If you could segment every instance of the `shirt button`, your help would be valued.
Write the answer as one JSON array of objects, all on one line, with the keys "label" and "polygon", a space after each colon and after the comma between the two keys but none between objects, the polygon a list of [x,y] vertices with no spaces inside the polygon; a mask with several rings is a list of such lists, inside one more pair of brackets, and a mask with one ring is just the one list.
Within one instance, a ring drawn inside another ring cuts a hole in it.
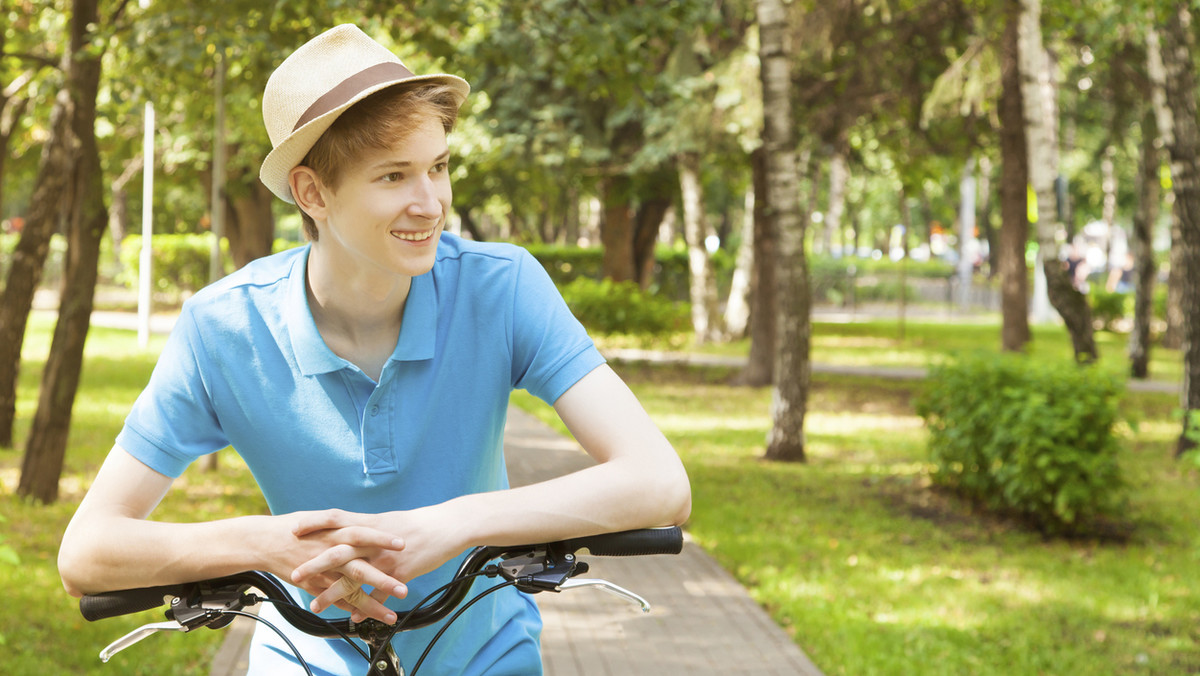
[{"label": "shirt button", "polygon": [[372,405],[370,409],[370,414],[373,416],[377,416],[379,412],[379,406],[377,405]]}]

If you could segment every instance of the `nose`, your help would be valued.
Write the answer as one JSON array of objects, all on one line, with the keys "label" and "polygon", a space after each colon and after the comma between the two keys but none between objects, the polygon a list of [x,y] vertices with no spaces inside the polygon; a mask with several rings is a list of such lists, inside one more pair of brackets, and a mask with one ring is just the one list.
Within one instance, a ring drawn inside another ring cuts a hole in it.
[{"label": "nose", "polygon": [[432,219],[439,219],[443,214],[442,194],[444,191],[431,176],[423,176],[415,183],[407,211],[413,217]]}]

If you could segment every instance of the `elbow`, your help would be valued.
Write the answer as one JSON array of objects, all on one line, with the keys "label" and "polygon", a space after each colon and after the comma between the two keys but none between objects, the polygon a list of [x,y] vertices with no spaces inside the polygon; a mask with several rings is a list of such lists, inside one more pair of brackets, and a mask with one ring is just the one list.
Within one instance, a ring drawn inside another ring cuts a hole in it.
[{"label": "elbow", "polygon": [[58,553],[57,564],[60,579],[64,590],[73,597],[79,598],[85,593],[83,590],[85,586],[82,579],[78,562],[81,558],[75,555],[70,545],[65,539]]},{"label": "elbow", "polygon": [[668,525],[681,526],[685,524],[690,516],[692,503],[692,497],[689,477],[681,463],[676,472],[672,472],[670,476],[659,486],[657,494],[662,497],[663,515]]}]

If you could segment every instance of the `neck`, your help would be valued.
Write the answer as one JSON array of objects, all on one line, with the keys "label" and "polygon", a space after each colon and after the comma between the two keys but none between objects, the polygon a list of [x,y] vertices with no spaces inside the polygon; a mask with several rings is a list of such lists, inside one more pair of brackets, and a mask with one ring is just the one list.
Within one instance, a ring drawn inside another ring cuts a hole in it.
[{"label": "neck", "polygon": [[374,379],[378,381],[383,365],[391,355],[398,340],[404,308],[411,285],[412,277],[387,274],[372,274],[350,266],[331,265],[314,246],[310,253],[307,271],[307,293],[310,309],[318,330],[326,344],[334,353],[353,363]]}]

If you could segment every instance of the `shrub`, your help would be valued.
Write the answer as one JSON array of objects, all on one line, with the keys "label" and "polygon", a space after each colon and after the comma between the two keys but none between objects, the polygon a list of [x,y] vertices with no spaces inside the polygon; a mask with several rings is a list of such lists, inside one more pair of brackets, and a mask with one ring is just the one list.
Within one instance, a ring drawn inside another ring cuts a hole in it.
[{"label": "shrub", "polygon": [[1079,532],[1094,517],[1113,514],[1120,506],[1125,485],[1117,461],[1118,443],[1113,430],[1117,419],[1118,379],[1097,370],[1068,364],[1055,367],[1036,365],[1017,355],[972,357],[933,369],[927,387],[916,404],[930,431],[929,449],[934,467],[933,481],[994,510],[1022,515],[1044,532],[1061,533]]},{"label": "shrub", "polygon": [[632,282],[614,282],[608,279],[598,281],[582,277],[565,284],[561,289],[563,297],[574,314],[588,330],[598,333],[627,333],[657,335],[688,329],[690,312],[687,304],[674,302],[661,297],[643,292],[637,284]]},{"label": "shrub", "polygon": [[[186,293],[193,293],[208,283],[212,237],[210,233],[154,235],[151,267],[152,275],[152,287],[155,292],[167,294],[178,300]],[[136,289],[139,275],[142,236],[130,234],[122,243],[120,255],[122,269],[118,280],[129,288]]]},{"label": "shrub", "polygon": [[[155,292],[168,296],[177,301],[208,284],[212,239],[212,233],[194,234],[155,234],[153,239],[152,266],[152,287]],[[142,236],[129,234],[122,243],[120,253],[121,268],[116,281],[130,289],[137,289],[140,261]],[[225,271],[233,270],[234,265],[228,250],[228,241],[222,239],[222,256]],[[304,244],[299,242],[276,239],[273,243],[272,251],[277,252]]]},{"label": "shrub", "polygon": [[1114,324],[1128,314],[1127,304],[1131,301],[1132,295],[1118,292],[1110,292],[1096,285],[1091,285],[1090,296],[1093,320],[1099,323],[1104,330],[1111,330]]},{"label": "shrub", "polygon": [[[596,280],[603,278],[603,247],[578,247],[555,244],[525,244],[525,248],[540,262],[560,289],[578,278],[588,278]],[[655,251],[656,263],[651,287],[656,295],[678,301],[687,301],[689,293],[689,268],[686,248],[681,246],[658,246]],[[720,294],[727,294],[735,262],[732,254],[719,249],[712,258]]]}]

